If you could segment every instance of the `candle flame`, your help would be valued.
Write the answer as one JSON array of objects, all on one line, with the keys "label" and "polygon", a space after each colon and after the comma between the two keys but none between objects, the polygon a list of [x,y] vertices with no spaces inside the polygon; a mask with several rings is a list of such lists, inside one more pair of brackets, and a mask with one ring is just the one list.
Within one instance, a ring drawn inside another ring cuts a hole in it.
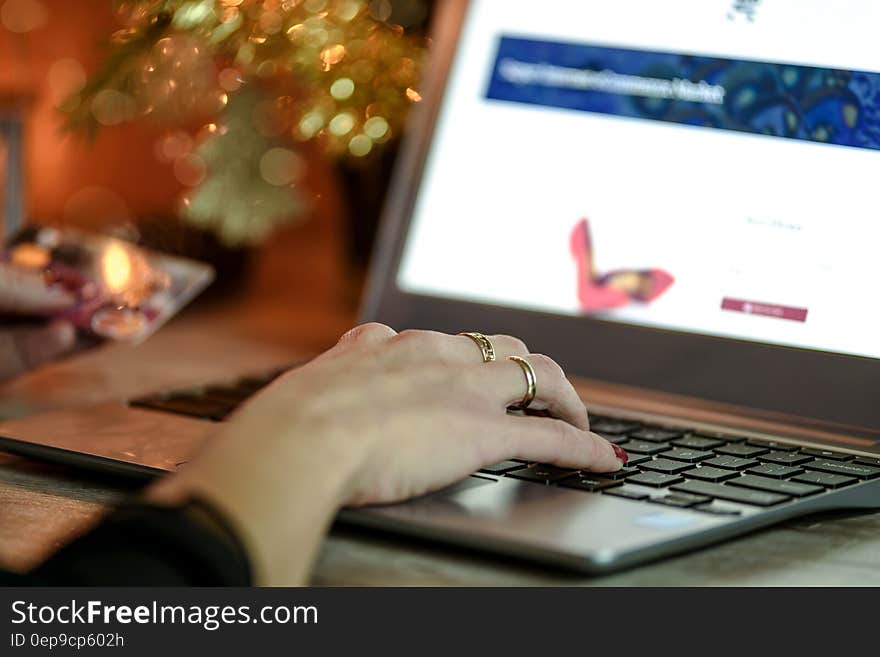
[{"label": "candle flame", "polygon": [[109,245],[103,253],[101,263],[104,282],[106,286],[111,293],[119,294],[125,292],[131,281],[133,270],[131,258],[126,249],[122,246],[114,243]]}]

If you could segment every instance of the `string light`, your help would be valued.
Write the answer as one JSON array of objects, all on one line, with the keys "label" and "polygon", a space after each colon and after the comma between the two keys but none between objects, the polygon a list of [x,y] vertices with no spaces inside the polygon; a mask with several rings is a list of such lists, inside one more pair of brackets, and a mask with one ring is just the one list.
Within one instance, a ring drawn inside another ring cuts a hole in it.
[{"label": "string light", "polygon": [[[191,189],[183,206],[193,221],[219,226],[218,232],[229,240],[250,240],[270,229],[273,223],[305,206],[293,193],[303,167],[296,142],[315,141],[328,157],[365,158],[402,131],[409,109],[421,100],[418,85],[426,47],[423,36],[414,36],[392,21],[395,15],[424,15],[424,0],[183,0],[116,0],[116,8],[124,26],[113,35],[105,66],[84,85],[73,78],[68,101],[60,103],[74,125],[113,125],[142,117],[173,125],[202,124],[194,139],[181,131],[170,131],[156,143],[156,156],[171,165],[178,180]],[[236,139],[226,139],[231,107],[240,94],[251,94],[246,102],[236,104],[234,120]],[[242,143],[251,144],[260,151],[240,153]],[[239,159],[239,173],[232,172],[234,157]],[[254,170],[242,169],[245,159]],[[76,78],[68,64],[67,77]]]},{"label": "string light", "polygon": [[[147,113],[158,119],[184,122],[194,117],[218,114],[228,102],[229,95],[254,78],[271,79],[295,88],[300,102],[287,108],[292,137],[302,140],[319,138],[329,154],[354,154],[349,146],[351,134],[362,134],[375,142],[375,135],[398,131],[412,104],[422,100],[417,88],[425,48],[423,39],[409,36],[401,27],[388,23],[396,6],[387,0],[220,0],[216,2],[195,2],[184,0],[118,0],[119,13],[126,24],[113,38],[119,56],[108,58],[118,69],[106,70],[83,91],[90,119],[109,126]],[[366,109],[379,100],[382,105],[382,117],[389,129],[366,128],[366,121],[375,116]],[[94,108],[95,97],[108,90],[117,93],[103,96]],[[403,6],[401,14],[413,13],[414,9]],[[409,0],[409,4],[422,5],[424,0]],[[233,64],[218,67],[215,61]]]}]

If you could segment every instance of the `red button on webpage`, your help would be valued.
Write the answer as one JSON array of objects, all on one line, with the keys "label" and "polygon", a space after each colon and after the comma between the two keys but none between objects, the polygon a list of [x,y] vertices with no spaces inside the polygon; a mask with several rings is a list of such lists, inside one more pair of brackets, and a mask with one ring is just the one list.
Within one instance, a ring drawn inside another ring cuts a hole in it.
[{"label": "red button on webpage", "polygon": [[724,297],[721,304],[721,308],[725,310],[769,317],[793,321],[805,322],[807,317],[808,309],[780,305],[763,302]]}]

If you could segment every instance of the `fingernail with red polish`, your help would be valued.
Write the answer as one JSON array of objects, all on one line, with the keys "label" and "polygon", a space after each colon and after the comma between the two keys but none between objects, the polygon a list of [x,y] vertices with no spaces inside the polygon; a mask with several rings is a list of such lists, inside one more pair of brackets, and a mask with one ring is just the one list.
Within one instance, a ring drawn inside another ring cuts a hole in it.
[{"label": "fingernail with red polish", "polygon": [[612,444],[613,451],[618,459],[622,464],[626,464],[629,458],[627,453],[618,445]]}]

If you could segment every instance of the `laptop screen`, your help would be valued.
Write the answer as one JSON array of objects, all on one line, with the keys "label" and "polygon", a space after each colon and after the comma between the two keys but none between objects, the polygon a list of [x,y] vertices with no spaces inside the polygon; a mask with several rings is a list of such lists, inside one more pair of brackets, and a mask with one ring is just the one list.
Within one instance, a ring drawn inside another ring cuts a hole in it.
[{"label": "laptop screen", "polygon": [[470,4],[448,80],[397,273],[396,284],[403,292],[571,316],[586,316],[647,327],[880,359],[877,252],[880,241],[880,210],[876,193],[880,172],[880,48],[875,47],[880,4],[872,0],[619,0],[610,2],[476,0]]}]

